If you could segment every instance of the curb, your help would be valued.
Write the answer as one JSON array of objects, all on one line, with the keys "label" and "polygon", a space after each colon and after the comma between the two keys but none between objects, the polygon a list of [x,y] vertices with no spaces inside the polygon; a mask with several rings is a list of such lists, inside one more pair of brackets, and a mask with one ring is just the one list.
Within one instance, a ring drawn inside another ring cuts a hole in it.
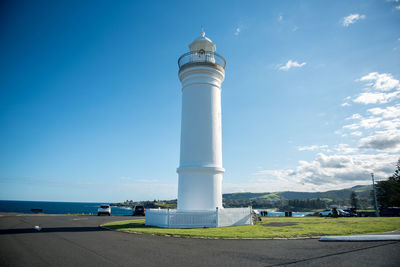
[{"label": "curb", "polygon": [[326,242],[353,242],[380,241],[400,241],[400,235],[354,235],[352,236],[327,236],[321,237],[319,241]]}]

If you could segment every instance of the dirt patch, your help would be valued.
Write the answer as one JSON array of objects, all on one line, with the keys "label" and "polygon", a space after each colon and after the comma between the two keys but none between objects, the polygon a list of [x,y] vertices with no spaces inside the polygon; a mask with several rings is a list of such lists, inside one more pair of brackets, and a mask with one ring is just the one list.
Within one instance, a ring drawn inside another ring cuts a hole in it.
[{"label": "dirt patch", "polygon": [[268,227],[278,227],[291,226],[299,224],[295,222],[274,222],[270,223],[262,224],[263,226]]}]

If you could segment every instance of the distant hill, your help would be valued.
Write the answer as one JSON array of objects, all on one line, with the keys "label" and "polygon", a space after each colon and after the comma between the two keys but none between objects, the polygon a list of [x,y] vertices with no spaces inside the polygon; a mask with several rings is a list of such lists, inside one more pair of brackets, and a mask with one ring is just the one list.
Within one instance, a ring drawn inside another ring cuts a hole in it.
[{"label": "distant hill", "polygon": [[372,185],[360,185],[345,189],[339,190],[334,190],[323,192],[297,192],[289,191],[269,193],[249,193],[251,192],[237,193],[223,194],[223,199],[230,200],[255,200],[260,199],[267,200],[273,202],[284,200],[293,200],[320,199],[328,201],[341,201],[349,199],[351,192],[355,191],[359,199],[368,199],[370,196],[370,192],[372,189]]},{"label": "distant hill", "polygon": [[[223,203],[224,207],[244,207],[251,206],[254,208],[274,208],[280,210],[303,211],[312,211],[327,208],[330,204],[341,205],[350,205],[350,195],[352,191],[356,192],[359,200],[359,207],[364,208],[370,206],[370,193],[372,189],[371,185],[363,186],[359,185],[351,188],[339,190],[334,190],[323,192],[296,192],[290,191],[267,193],[252,193],[250,192],[223,194]],[[177,199],[172,200],[165,200],[143,201],[137,202],[131,201],[127,201],[119,203],[112,203],[113,206],[128,206],[143,205],[147,208],[176,208],[177,204]]]}]

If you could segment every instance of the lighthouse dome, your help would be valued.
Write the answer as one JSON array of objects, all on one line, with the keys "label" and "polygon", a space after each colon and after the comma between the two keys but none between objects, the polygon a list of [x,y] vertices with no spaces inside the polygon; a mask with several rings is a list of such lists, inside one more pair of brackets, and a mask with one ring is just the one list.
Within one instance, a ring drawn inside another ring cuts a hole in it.
[{"label": "lighthouse dome", "polygon": [[215,52],[216,50],[216,46],[209,38],[205,36],[205,32],[203,31],[202,31],[200,36],[195,39],[189,46],[190,51],[198,51],[203,50],[207,52]]}]

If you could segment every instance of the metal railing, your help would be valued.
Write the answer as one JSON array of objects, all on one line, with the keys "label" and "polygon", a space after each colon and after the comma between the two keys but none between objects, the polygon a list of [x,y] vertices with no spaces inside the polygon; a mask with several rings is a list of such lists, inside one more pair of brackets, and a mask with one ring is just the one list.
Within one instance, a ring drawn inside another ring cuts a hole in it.
[{"label": "metal railing", "polygon": [[226,62],[224,58],[220,55],[214,52],[200,50],[198,51],[191,51],[182,55],[178,60],[178,65],[180,69],[184,66],[188,64],[197,63],[209,63],[221,66],[223,68],[225,68]]}]

